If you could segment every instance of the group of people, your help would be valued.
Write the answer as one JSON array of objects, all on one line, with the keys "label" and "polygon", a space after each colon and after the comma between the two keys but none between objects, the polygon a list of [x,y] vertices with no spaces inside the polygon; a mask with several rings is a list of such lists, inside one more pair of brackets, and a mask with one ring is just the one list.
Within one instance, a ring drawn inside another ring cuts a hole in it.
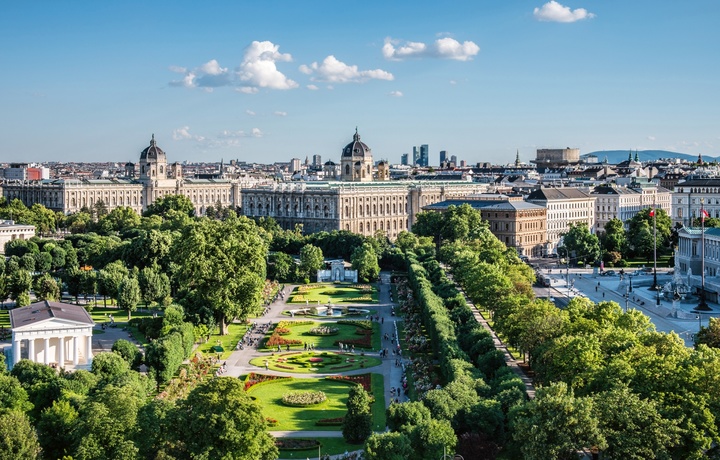
[{"label": "group of people", "polygon": [[216,370],[215,375],[215,377],[218,377],[222,375],[227,371],[227,367],[226,366],[227,362],[226,361]]}]

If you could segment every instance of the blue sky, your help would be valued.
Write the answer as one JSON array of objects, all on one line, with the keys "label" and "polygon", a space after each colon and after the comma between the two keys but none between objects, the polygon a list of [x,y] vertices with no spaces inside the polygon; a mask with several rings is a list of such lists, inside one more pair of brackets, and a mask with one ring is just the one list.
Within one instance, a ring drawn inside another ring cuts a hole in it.
[{"label": "blue sky", "polygon": [[577,147],[583,152],[616,149],[661,149],[713,156],[720,155],[720,26],[720,2],[709,0],[682,2],[657,0],[467,1],[358,1],[302,1],[183,1],[163,2],[45,1],[0,3],[0,124],[0,161],[135,161],[153,133],[171,161],[282,161],[320,154],[324,160],[337,160],[343,146],[350,141],[356,127],[376,157],[396,162],[415,145],[428,144],[435,165],[441,149],[468,161],[511,162],[517,149],[523,162],[534,158],[536,148]]}]

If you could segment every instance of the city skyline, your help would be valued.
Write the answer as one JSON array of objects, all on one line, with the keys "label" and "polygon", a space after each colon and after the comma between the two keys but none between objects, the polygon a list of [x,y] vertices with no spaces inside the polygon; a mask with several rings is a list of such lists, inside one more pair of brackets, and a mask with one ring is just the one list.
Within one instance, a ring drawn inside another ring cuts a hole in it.
[{"label": "city skyline", "polygon": [[220,2],[201,6],[192,2],[58,3],[53,2],[13,3],[0,5],[5,71],[0,74],[4,134],[0,139],[0,161],[135,161],[153,133],[171,161],[218,161],[222,158],[267,163],[317,155],[335,162],[356,128],[377,157],[396,163],[416,145],[430,145],[430,163],[435,163],[441,150],[469,162],[510,163],[519,150],[521,161],[530,161],[538,148],[577,147],[584,153],[600,150],[660,149],[705,156],[720,156],[720,135],[717,125],[720,94],[715,77],[719,65],[711,56],[720,35],[713,23],[720,5],[707,0],[679,6],[676,2],[573,1],[504,2],[454,2],[451,8],[434,2],[345,4],[274,2],[251,4]]}]

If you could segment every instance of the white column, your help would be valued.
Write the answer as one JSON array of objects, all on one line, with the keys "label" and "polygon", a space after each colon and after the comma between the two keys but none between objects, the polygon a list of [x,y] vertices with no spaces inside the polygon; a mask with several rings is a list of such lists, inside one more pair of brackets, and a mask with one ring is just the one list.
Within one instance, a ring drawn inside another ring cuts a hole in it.
[{"label": "white column", "polygon": [[88,365],[92,363],[92,335],[88,335],[87,337],[86,346],[87,349],[86,362]]},{"label": "white column", "polygon": [[72,355],[73,365],[78,365],[79,361],[78,344],[78,338],[77,336],[73,336],[72,341]]},{"label": "white column", "polygon": [[35,340],[34,338],[30,338],[29,340],[28,338],[28,358],[29,360],[34,362],[36,361],[35,352]]},{"label": "white column", "polygon": [[50,364],[48,353],[50,353],[50,338],[46,337],[45,338],[45,350],[43,354],[45,360],[45,364]]},{"label": "white column", "polygon": [[13,341],[13,363],[16,364],[20,361],[21,349],[21,340],[17,339]]},{"label": "white column", "polygon": [[58,338],[59,344],[59,358],[58,363],[60,368],[64,367],[65,359],[65,338],[66,337],[62,336]]}]

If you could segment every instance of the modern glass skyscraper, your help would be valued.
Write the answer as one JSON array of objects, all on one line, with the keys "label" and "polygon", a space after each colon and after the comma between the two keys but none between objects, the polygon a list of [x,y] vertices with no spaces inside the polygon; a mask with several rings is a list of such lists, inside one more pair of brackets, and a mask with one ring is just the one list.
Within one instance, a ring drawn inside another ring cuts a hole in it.
[{"label": "modern glass skyscraper", "polygon": [[409,155],[408,153],[403,153],[401,156],[401,165],[408,165]]},{"label": "modern glass skyscraper", "polygon": [[440,165],[447,161],[447,153],[445,150],[441,150],[439,156],[440,161]]},{"label": "modern glass skyscraper", "polygon": [[429,166],[429,147],[427,144],[423,144],[420,148],[420,160],[419,162],[420,166],[424,166],[425,167]]}]

